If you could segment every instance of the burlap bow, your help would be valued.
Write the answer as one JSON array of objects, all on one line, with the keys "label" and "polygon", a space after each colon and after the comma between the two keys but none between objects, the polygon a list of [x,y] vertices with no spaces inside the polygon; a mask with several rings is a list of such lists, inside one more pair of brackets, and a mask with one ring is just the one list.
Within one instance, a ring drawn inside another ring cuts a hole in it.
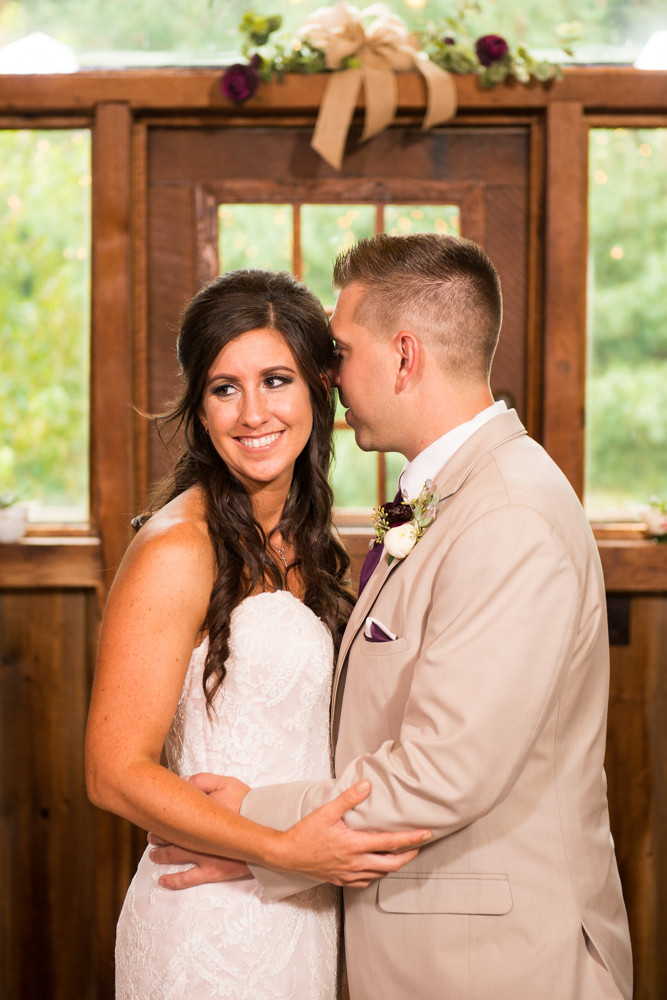
[{"label": "burlap bow", "polygon": [[[342,0],[332,6],[319,8],[305,20],[298,35],[313,47],[325,53],[327,68],[334,70],[327,84],[319,112],[311,145],[335,169],[341,168],[346,139],[362,84],[365,90],[365,119],[362,141],[369,139],[387,127],[394,120],[397,104],[397,84],[394,72],[416,69],[424,76],[427,89],[427,109],[421,128],[426,129],[453,117],[456,113],[457,99],[456,88],[451,75],[430,61],[416,49],[404,22],[383,3],[378,3],[362,11]],[[341,62],[348,57],[358,58],[360,68],[340,70]],[[374,18],[366,29],[363,22],[366,18]]]}]

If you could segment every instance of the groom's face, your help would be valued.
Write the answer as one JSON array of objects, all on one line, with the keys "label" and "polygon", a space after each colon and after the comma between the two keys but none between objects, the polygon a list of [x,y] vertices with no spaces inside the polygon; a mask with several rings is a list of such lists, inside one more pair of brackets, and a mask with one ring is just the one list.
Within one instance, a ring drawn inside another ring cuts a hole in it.
[{"label": "groom's face", "polygon": [[393,355],[389,341],[376,332],[370,331],[355,320],[355,311],[365,292],[362,286],[353,284],[341,289],[331,321],[331,327],[337,345],[338,365],[334,378],[342,404],[347,408],[345,420],[354,429],[356,441],[362,450],[394,450],[395,422],[391,410],[396,375]]}]

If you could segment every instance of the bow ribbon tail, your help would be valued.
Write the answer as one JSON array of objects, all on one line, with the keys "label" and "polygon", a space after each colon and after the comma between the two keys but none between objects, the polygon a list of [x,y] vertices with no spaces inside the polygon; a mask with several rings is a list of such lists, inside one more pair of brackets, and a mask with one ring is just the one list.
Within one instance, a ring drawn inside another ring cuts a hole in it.
[{"label": "bow ribbon tail", "polygon": [[328,163],[337,170],[341,169],[347,135],[351,124],[362,83],[362,72],[358,69],[350,69],[331,73],[325,89],[311,143],[311,147]]},{"label": "bow ribbon tail", "polygon": [[415,54],[414,64],[424,78],[427,90],[427,109],[422,125],[423,131],[450,119],[456,115],[457,107],[457,90],[452,75],[431,61],[422,59]]},{"label": "bow ribbon tail", "polygon": [[365,99],[365,114],[364,129],[360,141],[363,142],[378,134],[391,124],[395,116],[398,98],[396,77],[390,63],[380,54],[366,47],[361,54],[361,60]]}]

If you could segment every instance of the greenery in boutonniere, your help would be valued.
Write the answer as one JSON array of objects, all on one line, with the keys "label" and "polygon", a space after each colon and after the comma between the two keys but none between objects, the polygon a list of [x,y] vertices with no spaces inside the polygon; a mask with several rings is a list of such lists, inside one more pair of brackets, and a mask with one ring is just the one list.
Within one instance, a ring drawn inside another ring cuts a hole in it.
[{"label": "greenery in boutonniere", "polygon": [[433,521],[440,498],[440,494],[434,490],[434,483],[428,479],[418,498],[411,501],[406,500],[400,503],[386,503],[373,509],[372,522],[377,538],[369,545],[384,543],[388,556],[389,565],[395,559],[405,558]]}]

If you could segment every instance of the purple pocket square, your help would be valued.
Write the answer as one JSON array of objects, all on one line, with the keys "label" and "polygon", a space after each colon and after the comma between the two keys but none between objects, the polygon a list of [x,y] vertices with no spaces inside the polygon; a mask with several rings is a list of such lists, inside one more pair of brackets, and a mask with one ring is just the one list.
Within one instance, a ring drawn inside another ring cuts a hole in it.
[{"label": "purple pocket square", "polygon": [[388,642],[395,641],[397,635],[395,635],[374,619],[369,617],[367,618],[364,633],[364,638],[370,642]]}]

